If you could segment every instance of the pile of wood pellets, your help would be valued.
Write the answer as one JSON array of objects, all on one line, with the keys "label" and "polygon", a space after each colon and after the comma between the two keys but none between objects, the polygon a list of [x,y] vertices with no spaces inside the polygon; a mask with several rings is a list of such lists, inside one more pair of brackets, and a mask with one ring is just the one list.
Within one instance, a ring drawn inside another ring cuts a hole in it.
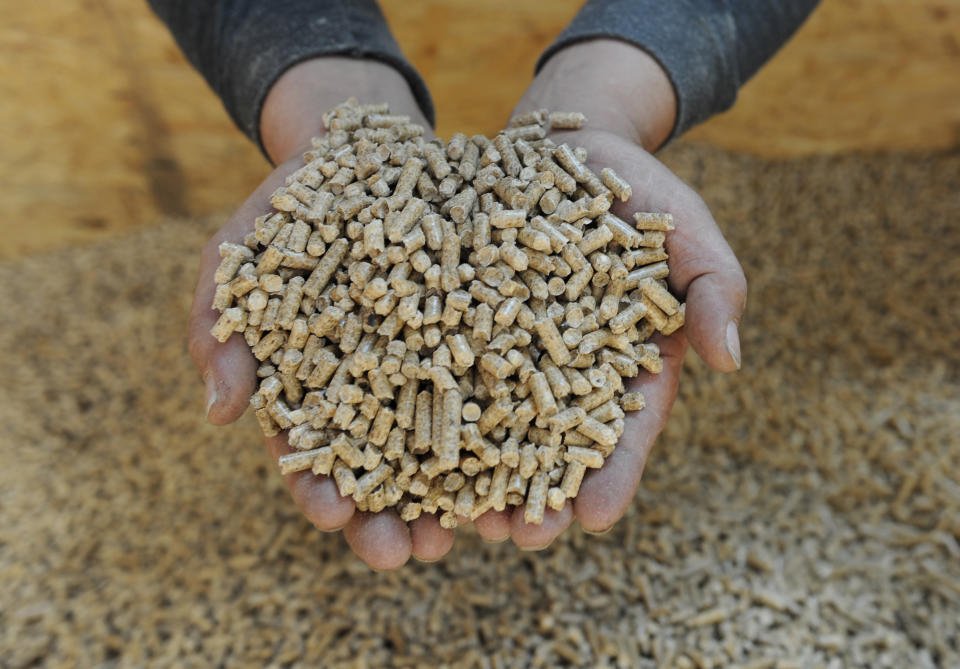
[{"label": "pile of wood pellets", "polygon": [[687,356],[676,404],[645,468],[642,485],[621,522],[604,536],[588,535],[574,525],[544,551],[530,553],[483,541],[472,527],[459,528],[452,552],[439,564],[411,563],[392,573],[373,572],[354,556],[341,533],[321,533],[298,511],[261,442],[252,411],[231,428],[216,428],[203,421],[203,388],[183,345],[201,246],[223,225],[223,216],[164,221],[109,240],[0,263],[0,313],[7,315],[0,337],[0,377],[16,381],[0,386],[0,667],[15,669],[46,667],[368,667],[700,669],[939,669],[960,667],[960,354],[955,338],[960,329],[959,152],[854,154],[774,161],[679,141],[658,157],[706,200],[748,273],[752,296],[742,330],[745,367],[735,375],[715,374],[694,355]]},{"label": "pile of wood pellets", "polygon": [[308,470],[334,479],[342,496],[352,496],[361,512],[396,507],[405,521],[436,512],[447,529],[487,511],[525,504],[525,522],[541,524],[546,508],[560,509],[576,495],[587,469],[601,467],[623,433],[625,412],[644,408],[643,395],[625,390],[623,379],[663,369],[653,334],[670,334],[684,324],[684,306],[668,291],[665,236],[674,227],[670,214],[639,212],[629,223],[610,212],[614,199],[629,200],[631,187],[608,167],[596,174],[586,165],[587,151],[551,141],[548,131],[578,129],[587,121],[580,113],[529,112],[516,117],[495,137],[454,135],[448,143],[425,139],[423,128],[383,104],[361,105],[352,99],[324,115],[327,131],[304,156],[304,162],[270,198],[274,211],[259,217],[244,243],[223,242],[213,308],[222,313],[210,333],[221,342],[240,332],[259,361],[259,386],[250,403],[266,436],[286,431],[293,451],[279,459],[282,473]]}]

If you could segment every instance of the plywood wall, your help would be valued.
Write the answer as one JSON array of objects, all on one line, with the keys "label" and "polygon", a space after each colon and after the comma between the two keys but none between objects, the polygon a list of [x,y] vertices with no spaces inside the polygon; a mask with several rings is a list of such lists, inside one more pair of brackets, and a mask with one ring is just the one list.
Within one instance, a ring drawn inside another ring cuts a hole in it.
[{"label": "plywood wall", "polygon": [[[41,3],[0,0],[0,207],[4,242],[0,258],[109,236],[172,215],[196,215],[225,210],[241,201],[269,169],[259,153],[235,130],[218,101],[184,59],[143,0],[83,0]],[[689,138],[735,149],[783,157],[827,151],[956,147],[960,139],[960,0],[824,0],[821,8],[782,53],[743,90],[737,108],[693,131]],[[521,3],[514,0],[384,0],[383,5],[402,45],[430,83],[439,111],[439,133],[495,131],[527,83],[537,56],[575,12],[581,0]]]}]

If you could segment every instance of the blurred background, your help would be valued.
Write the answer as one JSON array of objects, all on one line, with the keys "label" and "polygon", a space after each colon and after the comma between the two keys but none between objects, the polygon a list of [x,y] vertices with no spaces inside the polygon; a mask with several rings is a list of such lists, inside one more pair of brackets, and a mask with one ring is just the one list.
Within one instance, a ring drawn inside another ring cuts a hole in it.
[{"label": "blurred background", "polygon": [[[0,190],[4,235],[0,259],[107,237],[171,216],[199,216],[225,210],[242,201],[268,171],[267,163],[234,126],[201,77],[191,68],[144,0],[89,0],[23,3],[0,0],[0,127],[4,149],[0,155]],[[791,157],[856,150],[953,150],[960,142],[960,0],[825,0],[795,38],[743,91],[734,109],[689,133],[687,140],[770,157]],[[510,0],[434,0],[414,3],[384,0],[382,5],[403,48],[431,86],[439,114],[438,134],[495,132],[529,81],[537,56],[577,11],[581,0],[518,3]]]}]

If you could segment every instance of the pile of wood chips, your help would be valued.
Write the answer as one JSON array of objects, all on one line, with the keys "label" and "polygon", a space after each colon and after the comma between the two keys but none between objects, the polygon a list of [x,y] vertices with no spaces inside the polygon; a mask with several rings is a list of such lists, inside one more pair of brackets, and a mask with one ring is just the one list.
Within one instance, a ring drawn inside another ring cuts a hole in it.
[{"label": "pile of wood chips", "polygon": [[240,332],[261,364],[259,388],[250,401],[266,436],[287,430],[294,452],[279,459],[282,473],[306,470],[334,478],[342,495],[353,497],[359,510],[376,512],[395,505],[404,521],[440,511],[440,524],[450,529],[489,510],[525,504],[525,522],[541,524],[547,506],[559,510],[576,495],[587,469],[601,467],[624,431],[624,412],[643,409],[643,396],[625,391],[623,379],[663,369],[657,344],[647,341],[654,333],[671,334],[684,323],[684,306],[668,291],[665,240],[674,223],[669,213],[635,213],[630,224],[610,212],[614,199],[629,200],[631,187],[608,167],[597,175],[585,165],[586,151],[547,139],[549,129],[579,129],[585,121],[581,114],[537,111],[518,116],[497,137],[454,135],[448,143],[423,138],[423,128],[381,104],[360,105],[350,100],[323,116],[329,133],[315,140],[301,167],[270,198],[275,211],[259,217],[244,244],[222,242],[214,308],[223,313],[210,332],[221,342]]}]

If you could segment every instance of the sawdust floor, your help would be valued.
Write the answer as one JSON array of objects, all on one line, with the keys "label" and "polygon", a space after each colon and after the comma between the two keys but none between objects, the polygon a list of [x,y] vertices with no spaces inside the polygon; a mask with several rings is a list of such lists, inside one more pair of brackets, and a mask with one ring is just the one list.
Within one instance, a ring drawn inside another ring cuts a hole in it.
[{"label": "sawdust floor", "polygon": [[235,427],[216,429],[202,423],[201,387],[185,352],[184,331],[198,248],[217,222],[172,223],[99,245],[0,265],[0,351],[0,666],[442,666],[545,666],[960,667],[960,240],[960,156],[887,154],[773,162],[680,145],[667,153],[668,162],[703,192],[747,268],[753,291],[743,328],[745,369],[735,376],[719,376],[690,357],[678,403],[629,516],[602,538],[572,530],[542,554],[521,553],[510,544],[488,545],[464,530],[448,560],[377,575],[352,558],[340,535],[314,532],[291,503],[248,415]]}]

